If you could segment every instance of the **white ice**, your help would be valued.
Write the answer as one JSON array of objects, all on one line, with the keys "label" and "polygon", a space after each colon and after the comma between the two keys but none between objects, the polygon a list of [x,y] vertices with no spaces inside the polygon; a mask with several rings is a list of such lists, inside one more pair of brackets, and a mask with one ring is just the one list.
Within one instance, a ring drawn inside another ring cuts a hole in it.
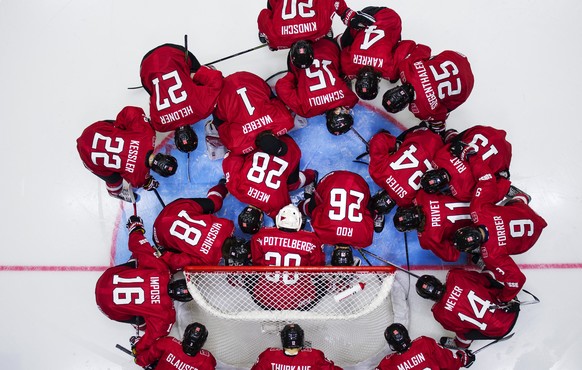
[{"label": "white ice", "polygon": [[[96,309],[93,287],[102,270],[111,264],[110,246],[121,205],[107,195],[103,183],[82,167],[74,142],[84,128],[97,120],[114,117],[125,104],[148,108],[145,93],[126,89],[139,83],[139,64],[144,52],[165,42],[181,43],[184,33],[189,35],[189,47],[203,63],[258,45],[256,19],[266,0],[189,1],[113,0],[1,0],[0,5],[0,110],[4,139],[0,154],[4,164],[0,192],[3,215],[0,227],[2,257],[0,263],[0,368],[14,370],[138,369],[130,357],[115,348],[115,343],[126,343],[133,330],[108,319]],[[534,197],[532,205],[550,224],[533,250],[515,257],[528,278],[526,285],[543,303],[523,308],[512,339],[479,353],[473,369],[581,369],[577,352],[582,348],[582,322],[578,317],[582,254],[576,233],[582,201],[580,193],[581,98],[582,66],[582,3],[575,1],[503,0],[479,1],[447,0],[371,1],[347,0],[351,7],[358,10],[370,4],[393,7],[403,18],[403,37],[430,45],[434,51],[459,50],[469,57],[477,83],[469,100],[452,114],[448,125],[460,130],[479,123],[506,129],[513,147],[512,180]],[[266,78],[284,67],[286,53],[262,49],[216,65],[226,74],[245,69]],[[428,304],[411,294],[411,334],[438,337],[447,333],[430,317]],[[416,121],[405,111],[395,117],[409,127]],[[430,272],[444,277],[443,270]],[[336,33],[344,28],[337,22]]]}]

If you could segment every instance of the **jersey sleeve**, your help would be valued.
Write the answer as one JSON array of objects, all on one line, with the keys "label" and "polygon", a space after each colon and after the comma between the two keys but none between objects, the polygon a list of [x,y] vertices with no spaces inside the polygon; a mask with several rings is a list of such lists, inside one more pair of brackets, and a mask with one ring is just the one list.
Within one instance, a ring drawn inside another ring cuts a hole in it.
[{"label": "jersey sleeve", "polygon": [[171,341],[172,339],[168,337],[163,337],[158,339],[146,350],[142,352],[138,352],[135,358],[135,363],[143,367],[150,365],[161,357],[165,350],[167,345],[167,341]]},{"label": "jersey sleeve", "polygon": [[300,96],[298,92],[297,79],[293,72],[287,72],[287,74],[276,82],[275,89],[280,99],[294,112],[302,116],[306,116],[308,112],[303,107]]},{"label": "jersey sleeve", "polygon": [[486,269],[490,271],[495,279],[504,285],[498,297],[499,301],[506,302],[515,298],[525,283],[526,277],[521,271],[513,259],[507,255],[501,255],[490,258],[483,258]]}]

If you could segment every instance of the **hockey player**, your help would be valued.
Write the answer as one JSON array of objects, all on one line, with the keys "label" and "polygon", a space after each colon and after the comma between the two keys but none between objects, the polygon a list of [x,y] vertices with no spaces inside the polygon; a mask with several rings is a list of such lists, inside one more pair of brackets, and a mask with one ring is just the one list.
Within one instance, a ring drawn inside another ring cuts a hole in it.
[{"label": "hockey player", "polygon": [[372,244],[374,231],[381,232],[383,228],[384,214],[389,213],[394,206],[394,202],[389,198],[385,192],[380,192],[373,197],[370,196],[369,186],[361,176],[355,173],[341,170],[328,173],[316,186],[313,194],[306,193],[307,199],[299,203],[299,208],[306,216],[310,217],[313,229],[323,243],[333,245],[341,244],[357,248],[364,248]]},{"label": "hockey player", "polygon": [[[438,168],[426,172],[421,179],[421,186],[427,193],[434,193],[438,192],[450,194],[459,200],[468,201],[473,197],[476,180],[473,174],[473,165],[478,160],[490,170],[499,179],[509,177],[509,170],[512,154],[511,144],[506,140],[506,131],[487,126],[476,125],[458,134],[452,129],[446,131],[446,144],[438,150],[433,160]],[[509,189],[509,182],[499,185],[500,197],[506,194]],[[465,155],[471,154],[471,160],[467,162]]]},{"label": "hockey player", "polygon": [[368,14],[351,10],[343,0],[328,0],[289,2],[285,0],[267,0],[267,8],[260,12],[257,21],[260,41],[268,44],[271,50],[291,48],[293,44],[299,41],[309,41],[314,42],[331,33],[333,15],[337,14],[347,26],[358,29],[374,24],[374,18]]},{"label": "hockey player", "polygon": [[473,340],[487,340],[500,338],[508,334],[512,329],[517,319],[520,307],[518,301],[505,302],[500,283],[491,278],[489,274],[455,268],[449,271],[444,286],[436,277],[429,275],[423,275],[416,282],[416,292],[423,298],[435,301],[431,309],[434,317],[445,329],[455,332],[456,338],[441,337],[440,344],[449,347],[455,347],[468,348]]},{"label": "hockey player", "polygon": [[165,337],[159,338],[146,352],[138,352],[134,362],[148,370],[168,370],[183,369],[214,370],[216,367],[216,360],[210,352],[202,348],[208,336],[208,331],[204,325],[195,321],[186,327],[182,341],[172,337]]},{"label": "hockey player", "polygon": [[[308,118],[324,114],[326,115],[326,125],[329,132],[335,135],[339,135],[348,131],[353,124],[353,118],[351,110],[359,100],[341,77],[340,66],[340,53],[339,46],[332,40],[326,37],[314,43],[298,42],[290,50],[288,60],[288,71],[286,75],[277,81],[275,88],[278,96],[297,115]],[[305,55],[312,52],[314,59],[303,60]]]},{"label": "hockey player", "polygon": [[475,355],[468,350],[458,350],[455,355],[448,349],[439,346],[434,339],[424,336],[419,337],[412,341],[405,326],[399,323],[395,323],[388,326],[384,332],[384,336],[390,347],[394,352],[383,358],[376,368],[376,370],[407,369],[411,369],[417,366],[422,369],[440,369],[457,370],[463,367],[468,368],[475,362]]},{"label": "hockey player", "polygon": [[133,324],[138,330],[145,330],[145,334],[134,344],[136,354],[144,351],[152,345],[156,339],[168,335],[176,319],[173,300],[186,302],[192,299],[187,289],[185,280],[181,279],[172,281],[169,267],[161,260],[153,256],[155,250],[146,238],[142,219],[137,216],[131,216],[126,225],[129,232],[129,238],[128,245],[133,258],[127,263],[108,268],[97,281],[95,289],[96,302],[100,310],[112,320]]},{"label": "hockey player", "polygon": [[300,368],[314,370],[341,370],[342,368],[337,366],[331,361],[326,358],[322,351],[314,348],[304,348],[304,330],[297,324],[287,324],[282,330],[280,334],[283,348],[268,348],[259,355],[257,360],[250,370],[263,370]]},{"label": "hockey player", "polygon": [[338,40],[341,47],[341,71],[350,80],[356,79],[355,90],[359,98],[365,100],[372,100],[377,96],[380,77],[395,83],[398,78],[398,61],[407,55],[416,44],[410,40],[399,44],[402,28],[401,17],[392,9],[385,7],[365,7],[361,12],[373,16],[376,20],[374,24],[364,29],[347,28]]},{"label": "hockey player", "polygon": [[445,122],[451,112],[468,99],[473,87],[474,79],[468,59],[463,55],[455,51],[447,50],[431,57],[431,50],[427,45],[417,44],[415,48],[399,63],[398,67],[402,84],[389,90],[383,95],[382,102],[383,107],[390,113],[396,113],[408,106],[410,111],[419,119],[428,122],[432,130],[436,132],[445,132]]},{"label": "hockey player", "polygon": [[216,109],[213,115],[214,123],[218,130],[220,139],[231,153],[239,155],[248,153],[256,149],[262,142],[257,142],[258,135],[262,132],[269,131],[276,137],[283,135],[294,127],[294,120],[290,112],[280,99],[274,96],[268,84],[260,77],[249,72],[236,72],[225,78]]},{"label": "hockey player", "polygon": [[291,137],[286,134],[276,139],[272,134],[264,133],[257,138],[261,143],[261,148],[244,155],[237,155],[229,152],[224,159],[222,165],[226,180],[226,185],[231,194],[241,202],[249,204],[238,216],[238,224],[244,233],[253,234],[259,231],[262,224],[264,212],[274,219],[280,209],[291,202],[289,192],[311,184],[316,181],[317,173],[310,168],[300,172],[299,167],[301,152],[299,147]]},{"label": "hockey player", "polygon": [[[299,210],[293,203],[285,206],[278,212],[275,222],[276,227],[263,228],[251,238],[252,266],[325,266],[325,255],[323,251],[323,245],[315,233],[302,230],[303,220]],[[267,309],[290,309],[307,310],[314,306],[322,297],[324,293],[322,284],[313,283],[309,277],[289,272],[283,272],[270,275],[257,281],[252,290],[253,297],[260,306]],[[271,299],[275,294],[278,298],[277,300]]]},{"label": "hockey player", "polygon": [[510,256],[526,252],[536,243],[542,231],[547,225],[546,221],[533,210],[528,204],[531,199],[528,195],[516,188],[512,188],[513,193],[508,193],[513,197],[504,205],[496,205],[500,200],[497,182],[493,172],[479,171],[489,169],[485,166],[477,167],[475,174],[479,177],[470,207],[473,225],[464,227],[456,231],[453,237],[453,243],[458,250],[480,256],[486,270],[490,271],[496,280],[504,284],[500,299],[506,302],[512,300],[518,293],[524,285],[526,278],[515,262]]},{"label": "hockey player", "polygon": [[177,171],[177,162],[174,157],[160,153],[154,155],[155,141],[156,137],[155,132],[143,110],[138,107],[126,106],[118,114],[115,120],[105,120],[96,122],[86,128],[77,140],[77,149],[81,159],[86,168],[105,181],[108,193],[113,197],[129,202],[133,201],[134,195],[123,189],[123,179],[132,187],[152,190],[158,187],[159,183],[150,174],[150,169],[164,177],[169,177]]},{"label": "hockey player", "polygon": [[413,200],[420,187],[420,179],[425,172],[435,167],[433,160],[435,154],[443,144],[441,137],[430,130],[425,126],[420,125],[411,128],[396,137],[385,131],[381,131],[374,135],[369,143],[370,164],[368,169],[371,177],[375,183],[387,191],[390,198],[399,206],[404,207],[412,205]]},{"label": "hockey player", "polygon": [[140,76],[142,85],[150,96],[150,114],[154,130],[162,132],[175,131],[174,136],[176,147],[183,152],[190,152],[196,149],[199,140],[190,126],[209,116],[214,109],[222,86],[222,73],[206,66],[201,66],[195,56],[181,45],[169,44],[163,44],[151,50],[143,57],[140,67]]},{"label": "hockey player", "polygon": [[419,244],[424,249],[429,250],[444,261],[453,262],[458,260],[460,253],[453,245],[453,236],[456,230],[472,224],[469,208],[470,202],[461,202],[452,196],[443,194],[429,194],[421,189],[416,195],[411,206],[397,208],[393,219],[395,228],[402,232],[417,230]]},{"label": "hockey player", "polygon": [[153,238],[155,243],[161,250],[160,258],[166,262],[173,272],[177,271],[188,265],[218,265],[222,256],[222,249],[224,244],[241,243],[241,241],[233,236],[234,224],[231,220],[213,215],[221,209],[224,198],[228,192],[223,179],[218,184],[209,189],[206,198],[180,198],[168,204],[160,213],[155,220],[153,228]]}]

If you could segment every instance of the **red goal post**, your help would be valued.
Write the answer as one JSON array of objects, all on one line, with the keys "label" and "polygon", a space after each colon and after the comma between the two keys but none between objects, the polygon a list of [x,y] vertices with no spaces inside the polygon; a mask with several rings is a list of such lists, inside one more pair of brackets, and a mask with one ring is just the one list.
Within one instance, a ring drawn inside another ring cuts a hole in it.
[{"label": "red goal post", "polygon": [[281,346],[279,332],[286,323],[297,323],[304,329],[306,345],[322,350],[327,357],[342,367],[355,365],[383,351],[387,346],[382,332],[392,322],[394,317],[390,297],[395,269],[391,266],[345,267],[322,266],[318,267],[271,267],[248,266],[236,267],[214,266],[188,266],[183,271],[193,300],[179,307],[177,317],[177,329],[181,332],[190,322],[199,321],[208,327],[209,336],[205,346],[222,363],[236,367],[250,367],[265,348]]}]

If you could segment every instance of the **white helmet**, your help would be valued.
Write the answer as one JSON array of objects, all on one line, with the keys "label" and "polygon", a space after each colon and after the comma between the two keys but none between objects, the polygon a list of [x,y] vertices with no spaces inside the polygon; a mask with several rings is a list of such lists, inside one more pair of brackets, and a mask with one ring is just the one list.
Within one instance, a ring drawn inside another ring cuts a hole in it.
[{"label": "white helmet", "polygon": [[278,213],[276,217],[276,224],[277,228],[282,229],[286,229],[294,231],[299,231],[302,226],[302,215],[297,207],[292,204],[283,207]]}]

